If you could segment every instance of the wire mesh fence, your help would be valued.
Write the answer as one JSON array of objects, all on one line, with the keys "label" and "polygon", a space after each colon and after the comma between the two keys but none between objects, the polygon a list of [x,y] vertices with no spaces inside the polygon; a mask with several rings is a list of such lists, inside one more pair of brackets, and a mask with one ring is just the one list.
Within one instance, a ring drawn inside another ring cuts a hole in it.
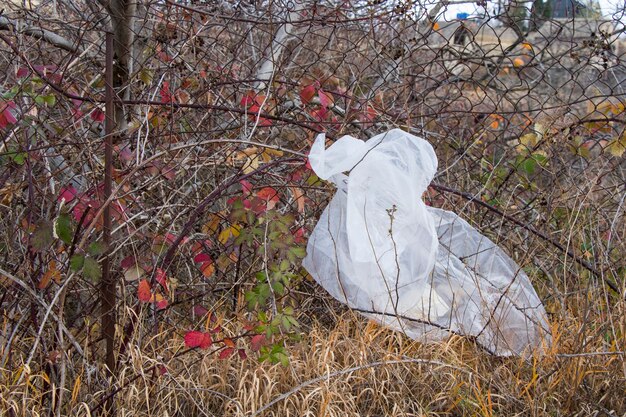
[{"label": "wire mesh fence", "polygon": [[[137,345],[155,354],[144,368],[159,374],[186,351],[157,355],[165,339],[182,341],[189,329],[204,329],[217,355],[224,357],[259,350],[269,361],[282,362],[286,351],[279,349],[309,324],[309,315],[323,321],[329,307],[318,302],[325,297],[300,267],[308,235],[333,192],[307,165],[307,153],[317,134],[324,132],[330,142],[346,134],[364,139],[396,127],[427,139],[436,150],[440,168],[425,197],[427,204],[453,210],[502,247],[527,271],[553,322],[557,354],[612,353],[614,371],[623,374],[625,273],[626,121],[624,8],[609,16],[590,4],[569,1],[493,3],[364,1],[130,1],[35,0],[5,2],[0,18],[0,209],[3,233],[0,237],[1,372],[15,376],[14,391],[33,374],[46,373],[48,381],[34,382],[42,404],[54,404],[58,413],[78,408],[75,392],[53,393],[64,386],[68,363],[82,363],[84,392],[104,392],[80,398],[93,411],[101,409],[107,398],[107,373],[99,361],[105,348],[101,337],[102,259],[109,257],[115,296],[114,368],[124,365]],[[106,32],[115,40],[112,64],[113,109],[106,110]],[[623,397],[602,398],[606,407],[624,410]],[[105,206],[110,208],[110,245],[104,245]],[[112,138],[112,160],[105,162],[105,137]],[[105,192],[106,166],[112,169],[112,192]],[[461,3],[477,13],[450,16]],[[6,400],[1,407],[19,416],[18,406]],[[121,391],[131,374],[115,379]],[[257,326],[273,336],[261,342]],[[105,135],[105,123],[112,123],[113,134]]]}]

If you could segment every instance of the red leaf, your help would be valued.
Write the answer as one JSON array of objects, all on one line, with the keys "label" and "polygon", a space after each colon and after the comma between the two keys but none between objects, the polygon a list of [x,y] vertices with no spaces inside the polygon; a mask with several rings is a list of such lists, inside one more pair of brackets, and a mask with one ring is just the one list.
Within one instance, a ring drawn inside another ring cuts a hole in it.
[{"label": "red leaf", "polygon": [[201,350],[202,349],[206,349],[212,345],[212,339],[209,333],[204,333],[203,339],[200,345]]},{"label": "red leaf", "polygon": [[185,334],[184,338],[185,344],[187,347],[192,348],[199,347],[204,341],[204,333],[199,331],[189,331]]},{"label": "red leaf", "polygon": [[254,104],[254,94],[253,92],[249,92],[248,94],[242,97],[241,101],[241,105],[245,107],[248,107]]},{"label": "red leaf", "polygon": [[322,107],[320,108],[309,112],[312,117],[318,121],[322,121],[326,120],[329,113],[326,107]]},{"label": "red leaf", "polygon": [[304,240],[304,233],[305,231],[303,227],[299,227],[294,233],[294,242],[297,243],[302,243]]},{"label": "red leaf", "polygon": [[164,81],[160,90],[160,94],[162,101],[162,102],[167,103],[172,102],[172,96],[170,90],[170,86],[168,81]]},{"label": "red leaf", "polygon": [[99,108],[94,108],[90,114],[90,117],[95,121],[100,123],[104,121],[105,119],[105,113]]},{"label": "red leaf", "polygon": [[152,295],[150,283],[145,279],[141,281],[140,282],[138,286],[138,297],[141,302],[150,302],[152,298]]},{"label": "red leaf", "polygon": [[251,344],[251,350],[255,352],[260,350],[263,345],[265,344],[266,340],[266,339],[265,335],[261,334],[253,336],[252,337],[250,342]]},{"label": "red leaf", "polygon": [[199,317],[203,317],[208,313],[208,309],[207,309],[201,305],[196,305],[193,307],[193,311],[195,315]]},{"label": "red leaf", "polygon": [[319,86],[319,82],[317,82],[303,88],[300,92],[300,97],[303,103],[304,104],[308,104],[316,94],[316,90]]},{"label": "red leaf", "polygon": [[258,126],[263,127],[267,127],[272,126],[273,122],[269,119],[261,117],[260,116]]},{"label": "red leaf", "polygon": [[[166,242],[171,245],[172,244],[177,240],[177,236],[171,233],[166,233],[165,238]],[[181,241],[184,243],[185,241],[186,240]]]},{"label": "red leaf", "polygon": [[249,181],[245,180],[241,180],[240,183],[242,185],[243,193],[244,195],[248,195],[252,193],[253,188],[252,184]]},{"label": "red leaf", "polygon": [[[84,214],[85,216],[84,221],[83,219],[84,224],[89,224],[94,218],[96,213],[100,207],[100,203],[96,200],[91,199],[85,196],[82,196],[77,204],[73,207],[72,213],[76,221],[81,221]],[[89,207],[89,212],[85,215],[85,212]]]},{"label": "red leaf", "polygon": [[333,104],[334,100],[331,94],[324,91],[320,89],[318,92],[318,96],[322,107],[327,108]]},{"label": "red leaf", "polygon": [[165,289],[167,294],[169,291],[167,285],[167,277],[165,272],[161,268],[157,268],[156,271],[155,278],[158,283]]},{"label": "red leaf", "polygon": [[205,253],[200,253],[193,258],[194,262],[197,263],[212,262],[212,260],[209,254]]},{"label": "red leaf", "polygon": [[15,102],[11,101],[6,102],[0,101],[0,128],[6,128],[9,124],[13,124],[17,123],[17,120],[13,114],[11,110],[16,108]]},{"label": "red leaf", "polygon": [[137,264],[137,262],[134,256],[128,256],[121,261],[121,264],[120,264],[123,269],[128,269]]},{"label": "red leaf", "polygon": [[238,349],[238,352],[240,359],[244,360],[247,359],[247,355],[244,349]]},{"label": "red leaf", "polygon": [[24,67],[20,67],[17,71],[16,77],[17,76],[19,78],[23,78],[28,76],[30,74],[30,70],[29,69]]},{"label": "red leaf", "polygon": [[233,348],[228,348],[223,350],[222,350],[219,355],[219,359],[226,359],[228,358],[234,353],[235,349]]},{"label": "red leaf", "polygon": [[156,306],[157,310],[162,310],[168,307],[168,300],[166,299],[162,299],[156,302]]},{"label": "red leaf", "polygon": [[67,203],[71,202],[77,195],[77,191],[72,185],[68,185],[70,186],[64,187],[60,190],[60,193],[57,200],[60,202],[63,200]]},{"label": "red leaf", "polygon": [[198,347],[202,349],[208,349],[212,344],[212,340],[210,334],[198,331],[188,331],[184,337],[186,347],[193,348]]}]

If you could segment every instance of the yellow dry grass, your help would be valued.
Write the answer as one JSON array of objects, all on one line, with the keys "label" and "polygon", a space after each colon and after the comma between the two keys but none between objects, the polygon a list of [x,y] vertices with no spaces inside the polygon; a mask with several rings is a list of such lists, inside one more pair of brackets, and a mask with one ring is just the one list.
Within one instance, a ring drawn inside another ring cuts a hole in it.
[{"label": "yellow dry grass", "polygon": [[[526,359],[491,357],[480,351],[468,340],[455,337],[443,343],[423,345],[348,312],[336,317],[333,325],[312,324],[300,342],[290,348],[291,362],[288,367],[241,359],[219,360],[215,354],[198,351],[175,356],[185,348],[179,335],[165,335],[135,343],[116,379],[122,387],[115,400],[119,416],[338,416],[519,416],[622,415],[626,410],[626,358],[617,349],[625,345],[623,301],[610,317],[615,338],[607,344],[607,335],[587,333],[583,350],[578,345],[578,336],[597,324],[588,320],[586,324],[574,318],[554,322],[555,344],[546,356]],[[17,373],[0,370],[0,415],[17,416],[47,415],[50,399],[41,388],[48,377],[43,369],[32,373],[22,383],[17,384]],[[103,393],[91,388],[98,385],[90,376],[90,370],[77,362],[71,367],[77,372],[67,377],[66,396],[71,399],[61,415],[90,416],[89,409],[99,402]],[[163,363],[169,371],[162,375],[149,369],[156,363]]]}]

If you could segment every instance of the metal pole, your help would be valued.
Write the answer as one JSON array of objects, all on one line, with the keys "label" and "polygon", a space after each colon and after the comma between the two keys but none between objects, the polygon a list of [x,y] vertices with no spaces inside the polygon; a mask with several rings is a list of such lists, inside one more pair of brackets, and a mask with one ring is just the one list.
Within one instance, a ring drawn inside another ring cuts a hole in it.
[{"label": "metal pole", "polygon": [[[102,336],[106,343],[106,354],[105,361],[110,377],[114,376],[116,364],[114,350],[116,314],[115,310],[116,298],[116,282],[110,271],[111,220],[110,205],[107,204],[103,212],[103,242],[106,248],[106,252],[102,262],[101,303],[102,323],[101,321]],[[112,163],[113,133],[116,127],[114,99],[115,92],[113,82],[114,36],[108,31],[106,35],[105,96],[105,147],[104,201],[108,200],[112,192]],[[115,415],[112,396],[107,410],[110,415]]]}]

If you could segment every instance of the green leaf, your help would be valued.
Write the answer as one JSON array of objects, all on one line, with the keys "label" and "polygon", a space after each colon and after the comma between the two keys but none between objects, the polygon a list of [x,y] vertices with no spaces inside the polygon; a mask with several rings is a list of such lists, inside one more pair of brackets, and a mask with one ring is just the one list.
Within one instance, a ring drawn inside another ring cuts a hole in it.
[{"label": "green leaf", "polygon": [[83,255],[75,254],[71,257],[70,262],[70,269],[75,272],[76,272],[80,271],[83,267],[85,262],[85,258]]},{"label": "green leaf", "polygon": [[13,158],[12,158],[15,163],[21,166],[22,164],[23,166],[27,156],[28,155],[24,152],[19,152],[14,154]]},{"label": "green leaf", "polygon": [[61,239],[65,243],[69,246],[72,242],[73,238],[73,233],[69,214],[65,213],[61,213],[57,218],[54,227],[54,236]]},{"label": "green leaf", "polygon": [[306,250],[302,247],[293,247],[288,251],[298,258],[302,259],[303,258],[306,256]]},{"label": "green leaf", "polygon": [[106,246],[104,243],[96,241],[96,242],[91,243],[88,250],[89,254],[95,257],[97,257],[103,255],[106,251]]},{"label": "green leaf", "polygon": [[102,271],[99,263],[93,258],[89,257],[84,259],[83,272],[84,276],[92,281],[96,281],[100,279],[102,275]]},{"label": "green leaf", "polygon": [[55,105],[56,101],[56,96],[53,94],[49,94],[45,96],[40,96],[43,98],[44,102],[48,107],[52,107]]},{"label": "green leaf", "polygon": [[274,282],[272,285],[272,287],[275,293],[281,296],[282,296],[284,291],[284,287],[282,283],[280,282]]}]

